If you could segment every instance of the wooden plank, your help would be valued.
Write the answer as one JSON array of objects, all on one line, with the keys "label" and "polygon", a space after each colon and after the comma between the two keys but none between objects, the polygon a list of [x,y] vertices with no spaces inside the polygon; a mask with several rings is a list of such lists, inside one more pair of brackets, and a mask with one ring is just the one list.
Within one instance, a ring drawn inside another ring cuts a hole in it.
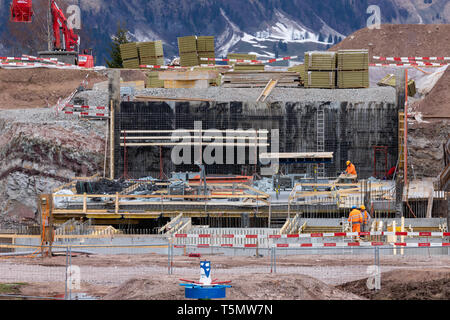
[{"label": "wooden plank", "polygon": [[[176,146],[194,146],[198,145],[211,146],[222,147],[220,146],[239,147],[257,147],[268,146],[271,144],[265,143],[229,143],[211,142],[207,143],[203,142],[177,142],[173,143],[169,142],[163,142],[161,143],[126,143],[126,147],[132,147],[155,146],[161,146],[165,147]],[[120,146],[125,146],[125,144],[121,142]]]},{"label": "wooden plank", "polygon": [[[183,132],[205,133],[205,130],[194,130],[196,129],[190,130],[182,129],[178,129],[176,130],[122,130],[121,133],[164,133]],[[208,129],[208,132],[221,132],[225,133],[229,132],[236,133],[249,133],[248,130],[235,130],[231,129],[223,130],[212,129]],[[257,129],[258,133],[268,133],[268,130],[264,129],[261,130]]]},{"label": "wooden plank", "polygon": [[[161,140],[184,139],[193,139],[193,140],[197,139],[208,140],[212,139],[217,140],[230,140],[239,139],[244,140],[242,139],[249,140],[268,140],[268,137],[259,137],[231,135],[221,136],[223,135],[217,136],[205,136],[203,135],[200,137],[194,135],[192,136],[179,136],[173,135],[175,136],[140,136],[142,137],[136,136],[121,136],[120,139],[123,140]],[[206,130],[205,133],[209,133]]]},{"label": "wooden plank", "polygon": [[167,81],[187,81],[206,80],[210,80],[215,79],[219,76],[219,72],[215,70],[197,70],[191,71],[163,71],[159,72],[159,79]]},{"label": "wooden plank", "polygon": [[265,88],[256,101],[258,102],[260,101],[264,102],[269,95],[276,86],[278,82],[278,80],[276,80],[270,79]]},{"label": "wooden plank", "polygon": [[210,81],[201,79],[202,80],[164,80],[164,88],[190,88],[205,89],[209,87],[209,82]]}]

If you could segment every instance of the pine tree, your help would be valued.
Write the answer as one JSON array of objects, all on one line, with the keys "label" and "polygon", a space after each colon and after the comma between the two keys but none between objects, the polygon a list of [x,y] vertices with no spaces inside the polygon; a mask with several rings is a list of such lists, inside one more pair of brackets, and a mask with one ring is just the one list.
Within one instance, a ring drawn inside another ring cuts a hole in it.
[{"label": "pine tree", "polygon": [[128,36],[128,30],[124,27],[122,27],[119,21],[118,26],[117,32],[112,38],[112,42],[110,45],[110,55],[111,59],[109,62],[107,59],[106,63],[109,68],[123,68],[123,62],[120,51],[120,45],[125,43],[129,43],[130,42]]}]

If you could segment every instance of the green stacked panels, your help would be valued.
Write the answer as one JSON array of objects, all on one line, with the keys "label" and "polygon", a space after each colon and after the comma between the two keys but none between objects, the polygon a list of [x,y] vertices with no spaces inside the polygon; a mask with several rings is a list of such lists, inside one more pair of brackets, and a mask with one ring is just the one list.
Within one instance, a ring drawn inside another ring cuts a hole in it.
[{"label": "green stacked panels", "polygon": [[320,71],[332,71],[336,70],[336,65],[337,61],[335,52],[317,51],[310,51],[305,53],[305,65],[306,71],[313,71],[311,70]]},{"label": "green stacked panels", "polygon": [[304,72],[304,86],[307,88],[326,88],[331,89],[336,87],[336,65],[337,61],[335,52],[319,51],[310,51],[305,53]]},{"label": "green stacked panels", "polygon": [[334,71],[308,71],[306,74],[304,82],[305,83],[305,87],[310,88],[323,88],[332,89],[336,87],[336,72]]},{"label": "green stacked panels", "polygon": [[159,80],[159,72],[157,71],[151,71],[153,72],[148,72],[147,75],[146,88],[164,88],[164,82],[163,80]]},{"label": "green stacked panels", "polygon": [[181,66],[197,66],[199,63],[198,59],[197,46],[197,40],[196,36],[187,36],[185,37],[179,37],[178,39],[178,43],[180,58],[180,62]]},{"label": "green stacked panels", "polygon": [[157,40],[159,41],[149,42],[144,42],[138,43],[138,48],[140,58],[141,57],[161,57],[164,55],[163,50],[163,45],[161,40]]},{"label": "green stacked panels", "polygon": [[361,70],[359,71],[338,71],[337,84],[338,88],[346,89],[351,88],[369,88],[369,74],[368,70]]},{"label": "green stacked panels", "polygon": [[161,40],[153,42],[146,42],[138,43],[138,47],[140,62],[141,65],[164,65],[163,45]]},{"label": "green stacked panels", "polygon": [[188,53],[197,52],[197,41],[196,36],[187,36],[185,37],[179,37],[178,39],[178,43],[179,51],[180,55],[184,53]]},{"label": "green stacked panels", "polygon": [[207,61],[199,59],[201,58],[209,58],[214,59],[215,57],[215,41],[214,36],[198,36],[197,39],[197,48],[199,60],[200,65],[201,64],[215,64],[215,62]]},{"label": "green stacked panels", "polygon": [[159,66],[164,65],[164,57],[141,57],[140,60],[140,64],[143,65],[157,65]]},{"label": "green stacked panels", "polygon": [[191,53],[185,53],[180,56],[180,62],[181,66],[186,67],[195,66],[199,65],[198,60],[198,54],[195,52]]},{"label": "green stacked panels", "polygon": [[126,68],[138,69],[139,67],[139,56],[138,49],[136,43],[128,43],[124,44],[121,44],[120,47],[121,56],[123,61],[123,67]]},{"label": "green stacked panels", "polygon": [[338,71],[349,71],[364,70],[368,70],[369,64],[369,55],[368,50],[339,50],[337,53],[337,63]]},{"label": "green stacked panels", "polygon": [[236,63],[234,67],[234,71],[264,71],[265,69],[265,65],[261,64],[252,64]]},{"label": "green stacked panels", "polygon": [[133,59],[123,60],[123,67],[127,69],[139,69],[139,60],[140,59],[137,58]]},{"label": "green stacked panels", "polygon": [[369,54],[368,50],[362,49],[360,50],[339,50],[337,53],[337,60],[338,78],[337,82],[338,88],[369,88]]}]

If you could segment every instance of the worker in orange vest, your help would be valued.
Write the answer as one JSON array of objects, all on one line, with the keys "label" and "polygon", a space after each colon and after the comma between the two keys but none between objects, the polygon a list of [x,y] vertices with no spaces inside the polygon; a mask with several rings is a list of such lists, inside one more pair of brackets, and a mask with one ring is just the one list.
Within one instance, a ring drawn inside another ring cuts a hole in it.
[{"label": "worker in orange vest", "polygon": [[346,163],[347,165],[347,169],[345,171],[347,174],[352,175],[357,175],[356,169],[354,165],[354,164],[351,163],[351,161],[347,161]]},{"label": "worker in orange vest", "polygon": [[356,206],[353,206],[348,218],[348,222],[351,222],[352,226],[352,232],[361,232],[361,223],[363,222],[363,218],[361,213],[357,208]]},{"label": "worker in orange vest", "polygon": [[369,231],[369,223],[371,219],[371,217],[366,208],[363,204],[360,208],[362,216],[363,221],[362,222],[362,232]]}]

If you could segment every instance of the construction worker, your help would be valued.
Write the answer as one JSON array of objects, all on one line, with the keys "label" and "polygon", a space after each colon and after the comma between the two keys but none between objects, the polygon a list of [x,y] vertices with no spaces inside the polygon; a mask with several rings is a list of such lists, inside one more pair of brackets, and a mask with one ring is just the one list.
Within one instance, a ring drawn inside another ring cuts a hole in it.
[{"label": "construction worker", "polygon": [[[348,218],[348,222],[351,222],[352,226],[352,232],[361,232],[361,225],[363,221],[363,217],[362,216],[361,211],[358,210],[356,206],[353,206]],[[356,237],[356,239],[359,239],[359,237]]]},{"label": "construction worker", "polygon": [[354,165],[354,164],[351,163],[351,161],[347,161],[346,163],[347,165],[347,169],[345,171],[346,174],[351,175],[357,175],[356,169]]},{"label": "construction worker", "polygon": [[366,208],[364,205],[361,205],[360,209],[361,211],[363,221],[362,224],[362,231],[364,232],[369,231],[369,223],[371,219],[371,217]]}]

